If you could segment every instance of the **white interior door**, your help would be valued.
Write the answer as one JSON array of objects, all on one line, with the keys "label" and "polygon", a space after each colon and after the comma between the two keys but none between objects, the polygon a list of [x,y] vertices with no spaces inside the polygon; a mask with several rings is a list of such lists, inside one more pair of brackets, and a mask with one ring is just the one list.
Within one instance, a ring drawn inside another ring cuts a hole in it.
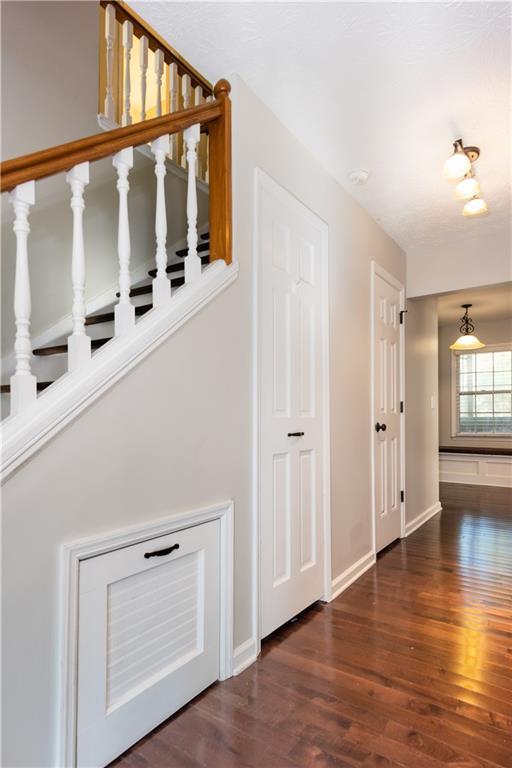
[{"label": "white interior door", "polygon": [[327,255],[325,224],[283,189],[259,174],[258,221],[260,377],[260,582],[261,637],[265,636],[324,595],[324,539],[323,480],[325,341],[323,281]]},{"label": "white interior door", "polygon": [[99,768],[107,764],[219,677],[219,521],[210,522],[85,560],[80,564],[78,670],[77,768]]},{"label": "white interior door", "polygon": [[401,419],[400,411],[401,391],[401,347],[400,314],[403,288],[391,275],[387,275],[382,269],[376,267],[373,277],[373,380],[373,422],[375,535],[377,552],[401,536]]}]

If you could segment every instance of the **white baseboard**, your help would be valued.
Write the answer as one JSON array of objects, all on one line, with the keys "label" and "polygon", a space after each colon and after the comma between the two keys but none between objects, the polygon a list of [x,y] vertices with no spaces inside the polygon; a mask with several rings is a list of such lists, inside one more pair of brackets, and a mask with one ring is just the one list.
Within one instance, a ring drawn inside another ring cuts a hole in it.
[{"label": "white baseboard", "polygon": [[441,453],[439,458],[440,466],[440,481],[444,482],[503,487],[512,487],[512,456],[499,456],[472,454]]},{"label": "white baseboard", "polygon": [[442,510],[441,502],[437,501],[432,506],[428,508],[411,521],[406,524],[405,533],[406,537],[412,533],[436,514]]},{"label": "white baseboard", "polygon": [[233,675],[238,675],[256,661],[258,656],[258,651],[256,639],[251,637],[235,648],[233,656]]},{"label": "white baseboard", "polygon": [[370,568],[376,561],[376,556],[374,551],[368,553],[332,580],[331,591],[331,601],[337,597],[347,588]]}]

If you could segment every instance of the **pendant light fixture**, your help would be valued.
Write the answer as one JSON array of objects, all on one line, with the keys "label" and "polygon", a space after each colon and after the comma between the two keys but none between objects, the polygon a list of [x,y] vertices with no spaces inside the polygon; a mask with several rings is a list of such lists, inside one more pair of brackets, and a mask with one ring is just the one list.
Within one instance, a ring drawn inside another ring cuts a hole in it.
[{"label": "pendant light fixture", "polygon": [[462,212],[465,217],[479,216],[488,212],[487,204],[480,196],[480,186],[473,173],[472,165],[480,157],[480,149],[475,146],[464,146],[462,139],[457,139],[453,144],[453,153],[445,163],[443,171],[446,178],[450,181],[456,181],[455,194],[456,199],[468,201],[464,206]]},{"label": "pendant light fixture", "polygon": [[472,320],[468,315],[468,310],[473,304],[465,304],[460,306],[466,311],[461,319],[461,324],[459,330],[461,335],[459,337],[450,347],[450,349],[468,351],[482,348],[486,346],[474,334],[475,327]]}]

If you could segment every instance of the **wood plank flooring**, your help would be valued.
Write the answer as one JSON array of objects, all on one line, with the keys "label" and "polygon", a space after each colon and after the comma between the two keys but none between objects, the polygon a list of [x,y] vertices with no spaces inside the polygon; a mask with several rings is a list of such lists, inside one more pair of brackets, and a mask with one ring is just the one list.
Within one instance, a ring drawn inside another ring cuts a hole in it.
[{"label": "wood plank flooring", "polygon": [[512,768],[512,489],[442,484],[440,493],[444,511],[379,558],[376,565],[330,605],[315,605],[263,643],[261,659],[235,679],[216,684],[113,763],[116,768],[420,768]]}]

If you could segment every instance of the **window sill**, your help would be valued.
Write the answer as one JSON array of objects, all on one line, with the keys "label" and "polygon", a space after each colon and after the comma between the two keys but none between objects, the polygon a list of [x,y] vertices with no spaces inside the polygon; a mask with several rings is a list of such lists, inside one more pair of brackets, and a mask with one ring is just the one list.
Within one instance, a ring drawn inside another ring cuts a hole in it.
[{"label": "window sill", "polygon": [[489,439],[512,439],[512,433],[456,433],[451,435],[452,439],[463,439],[467,440],[470,439],[478,440],[482,438]]}]

